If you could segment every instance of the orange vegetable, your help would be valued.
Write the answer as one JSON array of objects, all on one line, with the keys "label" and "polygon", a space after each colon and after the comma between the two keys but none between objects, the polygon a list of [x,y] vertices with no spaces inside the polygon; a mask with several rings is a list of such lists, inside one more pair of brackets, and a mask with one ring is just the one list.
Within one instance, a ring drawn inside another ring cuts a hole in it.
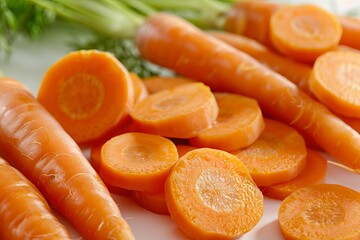
[{"label": "orange vegetable", "polygon": [[338,20],[339,20],[343,30],[342,35],[340,40],[340,44],[342,44],[360,50],[360,19],[354,17],[344,16],[338,16]]},{"label": "orange vegetable", "polygon": [[156,214],[169,215],[169,212],[167,206],[164,190],[163,189],[160,191],[155,192],[141,191],[131,191],[131,196],[138,205]]},{"label": "orange vegetable", "polygon": [[134,73],[130,73],[130,76],[133,82],[134,90],[134,103],[135,103],[142,100],[143,99],[149,95],[147,94],[149,94],[146,86],[143,81],[138,75]]},{"label": "orange vegetable", "polygon": [[175,77],[155,76],[151,76],[153,77],[148,77],[143,79],[143,83],[144,83],[147,89],[150,94],[155,93],[159,91],[178,86],[183,84],[190,83],[194,82],[194,80],[182,77],[175,76]]},{"label": "orange vegetable", "polygon": [[[360,135],[340,119],[319,103],[298,89],[295,84],[264,66],[248,55],[231,47],[223,42],[210,36],[184,20],[176,16],[164,13],[151,15],[137,32],[136,41],[141,55],[148,60],[173,70],[182,75],[205,83],[215,91],[225,91],[235,93],[254,98],[258,101],[263,113],[273,116],[282,121],[306,132],[325,150],[341,163],[360,173]],[[191,49],[186,46],[192,45]]]},{"label": "orange vegetable", "polygon": [[320,184],[302,188],[289,195],[282,203],[279,209],[278,218],[282,232],[287,239],[351,239],[355,240],[360,238],[360,193],[344,186],[333,184]]},{"label": "orange vegetable", "polygon": [[211,127],[202,131],[195,137],[189,139],[189,144],[198,147],[207,147],[214,148],[226,151],[231,151],[251,145],[260,135],[264,128],[264,121],[261,110],[256,100],[236,94],[225,93],[221,93],[214,93],[219,109],[219,113],[215,124]]},{"label": "orange vegetable", "polygon": [[193,146],[182,144],[176,144],[176,147],[178,152],[178,156],[180,157],[187,153],[188,152],[192,150],[196,149],[198,148]]},{"label": "orange vegetable", "polygon": [[316,60],[316,58],[327,51],[335,49],[339,43],[342,33],[342,28],[338,20],[334,15],[315,5],[305,4],[298,4],[300,5],[284,6],[280,8],[272,14],[270,22],[270,37],[273,44],[276,49],[283,54],[297,60],[312,63]]},{"label": "orange vegetable", "polygon": [[298,189],[321,183],[325,177],[327,166],[327,162],[325,158],[318,152],[309,148],[307,150],[307,159],[305,167],[299,175],[295,178],[290,181],[265,187],[262,190],[263,194],[267,196],[281,200],[285,199],[285,198]]},{"label": "orange vegetable", "polygon": [[141,131],[149,133],[156,134],[167,137],[178,138],[189,138],[197,135],[200,131],[209,127],[214,123],[218,114],[218,107],[214,96],[209,87],[206,86],[202,83],[195,82],[167,89],[151,95],[145,99],[136,104],[130,113],[134,121],[135,127]]},{"label": "orange vegetable", "polygon": [[305,166],[307,153],[305,143],[303,137],[293,128],[287,125],[272,119],[265,119],[265,128],[257,140],[249,147],[232,152],[248,169],[255,183],[259,186],[268,186],[291,180],[298,176]]},{"label": "orange vegetable", "polygon": [[180,229],[193,239],[234,239],[251,230],[259,221],[263,213],[263,195],[251,178],[245,166],[234,156],[226,152],[219,150],[207,148],[200,148],[190,151],[182,156],[174,166],[165,184],[165,196],[170,214],[172,219],[176,222]]},{"label": "orange vegetable", "polygon": [[309,80],[309,86],[314,95],[325,105],[337,114],[349,117],[360,118],[360,84],[358,81],[360,70],[360,53],[349,51],[331,51],[324,54],[317,59],[314,65],[312,74]]},{"label": "orange vegetable", "polygon": [[71,239],[70,235],[66,229],[56,218],[51,212],[49,205],[35,186],[18,171],[7,163],[7,162],[0,158],[0,226],[0,239],[46,239]]},{"label": "orange vegetable", "polygon": [[100,174],[104,180],[113,186],[120,187],[131,190],[146,191],[150,191],[154,192],[163,189],[166,177],[173,165],[178,159],[177,150],[173,142],[161,136],[143,133],[130,132],[122,134],[111,139],[102,146],[101,155]]},{"label": "orange vegetable", "polygon": [[128,109],[132,104],[134,100],[134,89],[132,80],[126,68],[112,55],[105,52],[94,50],[82,50],[80,51],[72,52],[64,56],[48,69],[41,83],[38,95],[38,100],[57,120],[62,125],[65,130],[77,143],[81,144],[90,142],[102,136],[123,122],[128,119]]},{"label": "orange vegetable", "polygon": [[120,239],[134,239],[128,224],[122,217],[118,207],[114,201],[98,175],[91,166],[76,143],[63,129],[58,123],[36,100],[27,88],[17,81],[6,78],[0,78],[0,155],[6,159],[35,185],[49,202],[60,213],[86,238],[93,239],[115,238]]}]

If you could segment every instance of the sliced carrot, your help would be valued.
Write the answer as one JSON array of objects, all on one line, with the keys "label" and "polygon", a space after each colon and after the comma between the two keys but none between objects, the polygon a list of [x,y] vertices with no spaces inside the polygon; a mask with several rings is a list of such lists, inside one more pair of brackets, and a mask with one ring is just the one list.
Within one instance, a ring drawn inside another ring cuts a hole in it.
[{"label": "sliced carrot", "polygon": [[232,152],[235,156],[243,162],[248,169],[255,183],[259,186],[268,186],[289,181],[298,176],[305,166],[307,153],[305,143],[303,137],[293,128],[283,123],[270,119],[265,119],[265,128],[257,140],[250,147]]},{"label": "sliced carrot", "polygon": [[189,144],[198,147],[205,147],[214,148],[226,151],[232,151],[249,146],[259,137],[264,128],[264,121],[261,110],[256,100],[236,94],[216,92],[218,93],[214,93],[219,109],[219,113],[216,122],[213,126],[198,133],[196,137],[189,139]]},{"label": "sliced carrot", "polygon": [[129,74],[125,67],[110,53],[94,50],[83,50],[70,53],[64,56],[50,67],[45,74],[41,83],[38,95],[38,100],[57,120],[63,127],[68,134],[79,144],[90,142],[100,137],[122,122],[128,119],[128,108],[132,105],[134,98],[134,94],[133,83]]},{"label": "sliced carrot", "polygon": [[358,18],[346,16],[338,16],[338,20],[339,20],[343,30],[342,35],[340,40],[340,44],[342,44],[360,50],[360,19]]},{"label": "sliced carrot", "polygon": [[214,96],[209,87],[201,83],[196,82],[182,85],[153,94],[136,104],[130,113],[134,121],[135,127],[141,131],[149,133],[156,134],[167,137],[180,138],[189,138],[195,136],[198,132],[211,126],[215,121],[218,114],[218,107]]},{"label": "sliced carrot", "polygon": [[285,199],[285,198],[298,189],[321,183],[325,177],[327,166],[327,162],[324,156],[318,152],[309,148],[307,150],[307,159],[305,167],[299,175],[295,178],[287,182],[269,186],[263,188],[262,191],[264,195],[281,200]]},{"label": "sliced carrot", "polygon": [[247,169],[236,157],[224,151],[207,148],[200,148],[188,152],[180,158],[173,168],[167,179],[165,186],[165,195],[169,211],[172,218],[183,232],[195,239],[234,239],[251,230],[259,221],[263,213],[263,195],[251,178]]},{"label": "sliced carrot", "polygon": [[357,81],[360,73],[360,53],[348,51],[330,51],[319,57],[314,64],[313,71],[309,80],[309,85],[312,92],[320,101],[334,112],[340,115],[359,118],[360,116],[360,83]]},{"label": "sliced carrot", "polygon": [[147,89],[150,94],[155,93],[159,91],[178,86],[183,84],[190,83],[194,82],[194,80],[187,78],[175,76],[174,77],[158,76],[151,76],[153,77],[148,77],[143,79],[143,81]]},{"label": "sliced carrot", "polygon": [[104,144],[101,151],[101,155],[100,174],[105,181],[114,186],[131,190],[146,191],[151,191],[155,192],[163,188],[167,174],[178,159],[177,149],[173,142],[161,136],[143,133],[132,132],[122,134],[111,139]]},{"label": "sliced carrot", "polygon": [[70,235],[66,229],[56,218],[52,213],[48,204],[44,198],[34,185],[17,170],[8,164],[7,162],[0,158],[0,226],[0,238],[5,239],[71,239]]},{"label": "sliced carrot", "polygon": [[150,211],[157,214],[168,215],[169,215],[169,213],[165,197],[164,189],[160,191],[155,192],[141,191],[131,191],[131,196],[137,204]]},{"label": "sliced carrot", "polygon": [[292,5],[284,6],[280,8],[272,14],[270,22],[270,37],[273,44],[276,49],[283,54],[292,58],[309,63],[313,63],[317,57],[326,52],[335,49],[339,42],[342,34],[342,28],[336,16],[315,5],[307,4],[301,4],[297,5]]},{"label": "sliced carrot", "polygon": [[188,145],[182,144],[176,144],[176,146],[178,154],[179,157],[183,156],[183,155],[192,150],[197,149],[196,147]]},{"label": "sliced carrot", "polygon": [[148,96],[149,93],[146,86],[143,81],[137,74],[133,73],[130,72],[130,76],[133,81],[134,91],[134,103],[135,103],[143,99]]},{"label": "sliced carrot", "polygon": [[345,122],[350,126],[356,131],[360,134],[360,120],[359,118],[355,118],[343,117],[342,115],[341,119],[342,118],[344,122]]},{"label": "sliced carrot", "polygon": [[320,184],[302,188],[289,195],[281,204],[278,214],[278,218],[282,232],[287,239],[351,239],[355,240],[360,238],[360,193],[344,186],[333,184]]}]

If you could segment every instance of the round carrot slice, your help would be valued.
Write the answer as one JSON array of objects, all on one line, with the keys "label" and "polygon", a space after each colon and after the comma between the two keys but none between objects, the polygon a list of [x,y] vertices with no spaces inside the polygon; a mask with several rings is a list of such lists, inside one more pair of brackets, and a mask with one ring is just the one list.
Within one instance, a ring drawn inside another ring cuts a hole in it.
[{"label": "round carrot slice", "polygon": [[298,176],[305,166],[307,153],[306,146],[303,137],[293,128],[285,124],[275,120],[269,119],[265,119],[265,128],[257,140],[252,145],[247,148],[238,150],[233,152],[232,153],[246,165],[253,179],[258,186],[268,186],[283,182],[286,182],[291,180]]},{"label": "round carrot slice", "polygon": [[209,87],[199,82],[183,85],[158,92],[159,93],[152,94],[135,105],[133,110],[130,113],[134,121],[136,128],[143,132],[161,135],[161,136],[177,138],[189,138],[195,136],[200,131],[211,126],[216,120],[218,113],[218,107],[214,96]]},{"label": "round carrot slice", "polygon": [[302,61],[313,63],[317,57],[329,50],[335,49],[339,42],[342,34],[342,28],[337,18],[332,14],[317,6],[308,4],[300,4],[298,5],[294,5],[284,6],[275,11],[271,17],[270,24],[270,37],[273,44],[278,51],[290,57]]},{"label": "round carrot slice", "polygon": [[178,152],[178,156],[180,157],[184,155],[188,152],[192,150],[197,149],[196,147],[188,145],[182,144],[176,144],[176,147]]},{"label": "round carrot slice", "polygon": [[351,239],[355,240],[360,238],[360,193],[344,186],[333,184],[321,184],[308,187],[302,188],[294,192],[283,201],[279,209],[278,218],[282,232],[287,239]]},{"label": "round carrot slice", "polygon": [[131,78],[133,82],[134,88],[134,101],[135,103],[143,99],[149,95],[147,88],[144,83],[142,79],[136,74],[134,73],[130,73]]},{"label": "round carrot slice", "polygon": [[219,113],[215,124],[211,127],[200,132],[196,137],[189,139],[190,144],[197,147],[205,147],[214,148],[227,151],[232,151],[251,145],[259,136],[264,128],[264,121],[261,110],[256,100],[236,94],[224,93],[214,93],[219,109]]},{"label": "round carrot slice", "polygon": [[175,76],[174,77],[160,76],[151,76],[153,77],[148,77],[143,79],[144,84],[150,94],[158,92],[166,89],[171,88],[182,85],[183,84],[190,83],[194,82],[194,80],[187,78]]},{"label": "round carrot slice", "polygon": [[138,205],[156,214],[169,215],[169,213],[166,202],[164,190],[155,192],[141,191],[130,191],[131,196]]},{"label": "round carrot slice", "polygon": [[360,84],[359,80],[360,70],[360,53],[349,51],[331,51],[324,54],[317,59],[314,65],[312,73],[309,80],[309,85],[310,89],[321,102],[337,114],[349,117],[360,117]]},{"label": "round carrot slice", "polygon": [[112,138],[103,145],[101,151],[100,175],[105,181],[114,186],[125,188],[130,190],[149,191],[158,191],[164,187],[165,180],[168,173],[173,165],[178,159],[177,149],[172,141],[160,136],[150,134],[133,132],[131,133],[125,133]]},{"label": "round carrot slice", "polygon": [[183,232],[195,239],[231,239],[239,237],[253,228],[259,221],[263,213],[263,195],[251,178],[248,171],[244,165],[233,155],[221,150],[206,148],[201,148],[190,151],[182,156],[174,166],[166,181],[165,188],[165,196],[169,211],[172,218]]}]

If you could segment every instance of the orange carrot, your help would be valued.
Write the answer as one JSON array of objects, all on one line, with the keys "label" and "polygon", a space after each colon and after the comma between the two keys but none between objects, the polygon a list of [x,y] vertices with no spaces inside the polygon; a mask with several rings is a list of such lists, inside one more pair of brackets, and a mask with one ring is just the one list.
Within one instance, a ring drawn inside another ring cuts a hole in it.
[{"label": "orange carrot", "polygon": [[144,191],[150,191],[155,192],[163,188],[165,181],[167,175],[173,165],[178,159],[177,149],[172,141],[161,136],[149,134],[132,132],[122,134],[111,139],[104,144],[101,150],[101,155],[100,174],[105,181],[114,186],[131,190]]},{"label": "orange carrot", "polygon": [[219,109],[219,113],[215,124],[211,127],[202,131],[195,137],[189,139],[189,144],[198,147],[205,147],[214,148],[226,151],[232,151],[249,146],[259,137],[264,128],[264,121],[261,110],[256,100],[236,94],[224,93],[216,92],[218,93],[214,93]]},{"label": "orange carrot", "polygon": [[54,208],[71,222],[84,237],[90,239],[104,239],[108,238],[119,239],[134,239],[129,226],[122,217],[118,207],[114,201],[98,175],[91,166],[74,140],[69,136],[52,116],[39,104],[31,93],[23,84],[8,78],[0,78],[0,155],[21,172],[35,185]]},{"label": "orange carrot", "polygon": [[139,191],[130,191],[131,196],[138,205],[154,213],[164,215],[169,215],[169,213],[166,202],[164,190],[159,191],[155,192]]},{"label": "orange carrot", "polygon": [[64,56],[48,69],[41,83],[38,95],[38,100],[57,120],[63,127],[68,134],[79,144],[90,142],[102,136],[116,126],[120,124],[128,118],[128,109],[132,104],[134,100],[134,91],[133,83],[129,74],[125,67],[112,55],[105,52],[94,50],[83,50],[72,52]]},{"label": "orange carrot", "polygon": [[[136,37],[137,45],[143,57],[153,62],[173,70],[182,75],[205,83],[215,91],[225,91],[239,94],[250,97],[255,98],[264,112],[282,121],[306,132],[325,150],[343,164],[360,173],[360,135],[340,119],[319,103],[300,90],[292,83],[285,78],[269,69],[244,53],[235,49],[221,41],[210,36],[184,20],[173,15],[162,13],[152,15],[140,28]],[[185,46],[192,45],[191,49]]]},{"label": "orange carrot", "polygon": [[55,217],[51,212],[49,205],[35,186],[18,171],[7,163],[7,162],[0,158],[0,226],[0,239],[59,239],[71,239],[70,235],[66,229]]},{"label": "orange carrot", "polygon": [[190,83],[194,82],[194,80],[182,77],[175,76],[175,77],[155,76],[151,76],[153,77],[148,77],[143,79],[143,81],[147,89],[150,94],[155,93],[159,91],[178,86],[183,84]]},{"label": "orange carrot", "polygon": [[270,36],[272,43],[277,50],[283,54],[297,60],[312,63],[316,60],[317,57],[326,52],[336,48],[340,40],[342,33],[342,29],[338,20],[334,15],[315,5],[305,4],[298,4],[300,5],[284,6],[280,8],[272,14],[270,22]]},{"label": "orange carrot", "polygon": [[285,198],[298,189],[303,187],[307,187],[313,185],[318,184],[323,181],[326,173],[327,166],[327,162],[324,156],[323,156],[318,152],[309,148],[307,150],[307,159],[305,167],[301,173],[297,177],[292,180],[288,182],[277,184],[265,187],[262,190],[263,194],[267,196],[281,200],[285,199]]},{"label": "orange carrot", "polygon": [[278,218],[282,232],[287,239],[351,239],[355,240],[360,238],[360,193],[344,186],[333,184],[320,184],[302,188],[289,195],[281,204],[278,214]]},{"label": "orange carrot", "polygon": [[344,16],[338,16],[338,20],[339,20],[343,30],[342,35],[340,40],[340,44],[342,44],[360,50],[360,19],[354,17]]},{"label": "orange carrot", "polygon": [[135,127],[141,131],[149,133],[156,134],[167,137],[178,138],[189,138],[195,136],[198,132],[211,126],[215,121],[218,114],[218,107],[214,96],[209,87],[206,86],[202,83],[196,82],[179,86],[165,90],[159,92],[151,95],[145,99],[136,104],[130,113],[131,117],[133,118]]},{"label": "orange carrot", "polygon": [[190,151],[182,156],[174,166],[165,184],[165,196],[170,214],[172,218],[183,232],[195,239],[234,239],[251,230],[259,221],[263,213],[263,195],[251,178],[245,166],[234,156],[226,152],[219,150],[207,148],[201,148]]},{"label": "orange carrot", "polygon": [[176,146],[178,154],[179,157],[183,156],[183,155],[192,150],[197,149],[196,147],[188,145],[182,144],[176,144]]},{"label": "orange carrot", "polygon": [[134,73],[130,73],[130,76],[133,82],[134,90],[134,103],[135,103],[142,100],[143,99],[148,96],[149,93],[146,86],[143,81],[138,75]]}]

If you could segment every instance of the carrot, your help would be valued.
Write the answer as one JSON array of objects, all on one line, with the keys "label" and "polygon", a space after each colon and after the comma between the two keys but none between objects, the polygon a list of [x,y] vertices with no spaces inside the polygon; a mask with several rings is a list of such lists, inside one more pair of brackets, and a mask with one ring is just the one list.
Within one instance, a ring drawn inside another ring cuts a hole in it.
[{"label": "carrot", "polygon": [[165,193],[163,189],[160,191],[155,192],[141,191],[130,191],[131,196],[134,201],[140,206],[154,213],[164,215],[169,215],[169,213],[165,197]]},{"label": "carrot", "polygon": [[202,83],[195,82],[175,87],[153,94],[136,104],[130,113],[131,117],[133,118],[135,127],[141,131],[149,133],[156,134],[167,137],[178,138],[187,138],[194,137],[198,132],[211,126],[214,122],[218,114],[218,107],[214,96],[209,87],[206,86]]},{"label": "carrot", "polygon": [[168,139],[157,135],[142,133],[133,132],[122,134],[111,139],[104,144],[101,150],[101,155],[100,174],[105,181],[114,186],[131,190],[146,191],[151,191],[155,192],[163,188],[165,181],[167,175],[173,165],[178,159],[177,150],[174,143]]},{"label": "carrot", "polygon": [[255,183],[259,186],[268,186],[289,181],[298,176],[305,166],[307,153],[304,140],[300,134],[293,128],[283,123],[267,118],[265,121],[265,128],[257,140],[250,146],[246,148],[231,152],[246,165]]},{"label": "carrot", "polygon": [[149,95],[149,93],[146,86],[143,81],[137,74],[133,73],[130,72],[130,76],[133,82],[134,90],[134,103],[140,101]]},{"label": "carrot", "polygon": [[153,77],[148,77],[143,79],[143,81],[147,89],[150,94],[155,93],[159,91],[178,86],[183,84],[190,83],[194,82],[194,80],[187,78],[176,76],[172,77],[158,76],[151,76]]},{"label": "carrot", "polygon": [[218,93],[214,93],[219,109],[219,113],[215,124],[211,127],[200,132],[197,136],[189,139],[189,144],[198,147],[205,147],[214,148],[226,151],[232,151],[249,146],[259,137],[264,128],[264,121],[261,110],[256,100],[236,94],[216,92]]},{"label": "carrot", "polygon": [[193,146],[182,144],[176,144],[176,146],[178,154],[179,157],[183,156],[183,155],[192,150],[196,149],[198,148]]},{"label": "carrot", "polygon": [[335,49],[339,43],[342,33],[342,28],[336,16],[315,5],[305,4],[298,4],[300,5],[284,6],[280,8],[272,14],[270,22],[270,37],[273,44],[276,49],[283,54],[297,60],[312,63],[316,60],[316,58],[327,51]]},{"label": "carrot", "polygon": [[301,188],[290,195],[282,202],[278,212],[278,218],[282,232],[287,239],[360,239],[360,193],[344,186],[333,184],[319,184],[313,186]]},{"label": "carrot", "polygon": [[354,17],[344,16],[338,16],[338,19],[343,29],[342,34],[340,41],[340,44],[348,46],[352,48],[359,49],[360,51],[360,19]]},{"label": "carrot", "polygon": [[125,67],[112,55],[105,52],[94,50],[82,50],[69,53],[64,56],[50,67],[45,74],[42,80],[38,94],[38,100],[57,120],[62,125],[65,130],[77,143],[82,144],[90,142],[100,137],[105,134],[113,128],[128,119],[128,109],[132,104],[134,100],[134,90],[133,83],[129,74]]},{"label": "carrot", "polygon": [[309,87],[314,94],[320,101],[334,112],[339,115],[358,118],[360,117],[360,101],[359,97],[360,91],[360,85],[357,81],[360,71],[360,54],[355,52],[347,51],[330,51],[319,57],[314,64],[313,71],[309,79]]},{"label": "carrot", "polygon": [[171,217],[176,223],[180,229],[193,239],[234,239],[251,230],[259,221],[263,213],[263,195],[252,180],[246,167],[234,156],[224,151],[207,148],[201,148],[190,151],[182,156],[174,166],[166,181],[165,188],[165,196]]},{"label": "carrot", "polygon": [[80,234],[89,239],[103,239],[107,238],[122,239],[134,239],[128,224],[122,217],[119,209],[101,180],[89,163],[78,146],[51,115],[42,107],[26,87],[18,81],[7,78],[0,78],[0,155],[6,159],[35,185],[51,205],[71,223],[76,227]]},{"label": "carrot", "polygon": [[327,166],[327,162],[325,158],[318,152],[307,147],[307,159],[305,167],[302,171],[297,177],[290,181],[265,187],[262,190],[263,194],[267,196],[281,200],[285,199],[285,198],[298,189],[303,187],[307,187],[313,185],[318,184],[323,181],[326,173]]},{"label": "carrot", "polygon": [[[360,135],[321,104],[316,101],[300,90],[292,83],[282,76],[275,73],[246,54],[203,32],[194,26],[178,17],[168,14],[162,13],[153,15],[140,27],[136,37],[137,45],[142,56],[148,60],[173,70],[179,74],[203,82],[215,91],[225,91],[235,93],[254,98],[258,101],[263,113],[271,115],[282,121],[306,132],[325,150],[341,163],[360,173]],[[191,49],[186,47],[192,45]],[[184,42],[187,42],[185,47]]]},{"label": "carrot", "polygon": [[0,226],[0,238],[5,239],[71,239],[70,235],[66,229],[56,218],[51,212],[49,205],[33,184],[18,171],[7,163],[7,162],[0,158]]}]

